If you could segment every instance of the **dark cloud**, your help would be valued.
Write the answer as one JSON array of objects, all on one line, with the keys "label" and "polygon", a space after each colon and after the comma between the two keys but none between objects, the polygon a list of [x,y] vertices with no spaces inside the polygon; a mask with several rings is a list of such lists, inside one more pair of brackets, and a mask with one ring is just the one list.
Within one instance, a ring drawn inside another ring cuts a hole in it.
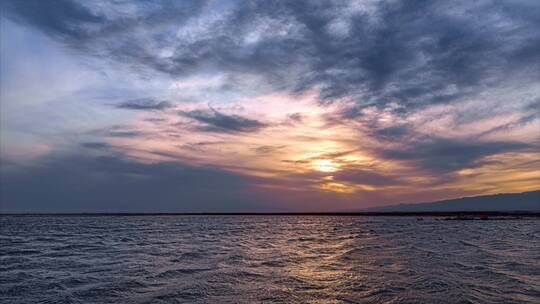
[{"label": "dark cloud", "polygon": [[168,121],[167,120],[163,118],[146,118],[148,119],[144,119],[144,121],[150,122],[158,124],[164,122]]},{"label": "dark cloud", "polygon": [[[521,127],[532,122],[540,117],[539,113],[532,112],[532,113],[524,115],[516,120],[490,129],[481,133],[480,135],[482,136],[491,134],[496,132],[509,130]],[[540,134],[538,134],[538,136],[533,141],[537,143],[535,144],[540,144]]]},{"label": "dark cloud", "polygon": [[[447,103],[473,95],[489,87],[516,82],[536,83],[538,79],[538,54],[540,50],[540,34],[539,1],[488,1],[383,1],[373,4],[370,10],[354,10],[347,2],[315,1],[259,1],[237,4],[225,2],[183,1],[157,1],[148,6],[146,2],[134,2],[139,15],[106,14],[87,7],[91,2],[57,1],[52,4],[44,1],[4,1],[5,14],[18,22],[31,25],[81,51],[178,76],[209,68],[231,74],[240,73],[264,76],[266,82],[278,88],[300,92],[317,87],[326,100],[347,96],[354,98],[360,106],[373,105],[383,106],[396,101],[405,106],[404,110],[435,103]],[[207,24],[217,30],[180,39],[176,36],[176,29],[184,27],[191,18],[202,18],[203,13],[224,8],[226,18]],[[171,56],[162,56],[160,51],[166,48],[174,50]],[[111,4],[120,11],[122,3]],[[136,30],[145,26],[145,32]],[[174,33],[166,30],[174,27]]]},{"label": "dark cloud", "polygon": [[92,30],[98,28],[107,22],[105,16],[95,14],[88,8],[76,2],[68,0],[56,0],[47,2],[36,0],[31,0],[27,1],[2,1],[2,11],[16,21],[31,25],[56,38],[65,39],[71,41],[83,41],[92,37]]},{"label": "dark cloud", "polygon": [[276,146],[262,145],[264,146],[259,146],[254,149],[254,151],[258,154],[270,154],[274,152],[278,151],[286,147],[287,146]]},{"label": "dark cloud", "polygon": [[396,126],[376,129],[373,131],[373,135],[378,138],[383,138],[389,140],[394,140],[402,138],[408,135],[412,132],[409,126],[403,125],[398,125]]},{"label": "dark cloud", "polygon": [[[491,134],[496,132],[509,130],[517,128],[535,122],[533,121],[540,118],[540,96],[534,100],[526,104],[521,111],[520,117],[510,122],[495,127],[487,130],[480,134],[482,136]],[[533,141],[538,145],[540,145],[540,134],[537,134],[537,138]]]},{"label": "dark cloud", "polygon": [[291,121],[298,122],[302,122],[304,118],[304,116],[300,113],[295,113],[287,115],[287,118],[291,120]]},{"label": "dark cloud", "polygon": [[7,212],[139,212],[226,211],[253,210],[261,207],[260,201],[250,199],[248,188],[250,181],[247,177],[208,167],[197,167],[175,162],[167,162],[147,164],[136,162],[122,155],[94,157],[81,152],[76,155],[49,155],[34,166],[21,167],[11,170],[0,170],[0,212]]},{"label": "dark cloud", "polygon": [[143,133],[139,131],[127,130],[110,130],[109,132],[105,134],[105,136],[112,137],[138,137],[142,135]]},{"label": "dark cloud", "polygon": [[[132,128],[128,125],[114,125],[106,127],[95,129],[89,131],[85,134],[93,138],[98,137],[119,137],[134,138],[143,136],[145,133],[141,131]],[[91,145],[95,144],[93,141],[87,144]],[[83,147],[88,143],[82,143]]]},{"label": "dark cloud", "polygon": [[203,151],[209,147],[224,144],[227,142],[221,141],[210,142],[208,141],[203,141],[201,142],[190,143],[178,145],[179,148],[184,149],[195,151],[199,151],[197,152]]},{"label": "dark cloud", "polygon": [[[108,6],[102,7],[97,6],[91,7],[92,3],[72,0],[54,0],[46,2],[37,0],[19,1],[14,1],[2,1],[2,13],[17,22],[35,27],[55,38],[61,39],[76,49],[95,54],[104,54],[100,51],[108,50],[109,54],[122,50],[126,53],[125,58],[138,54],[142,54],[143,45],[137,44],[137,38],[133,32],[142,26],[146,26],[150,28],[154,25],[169,23],[180,25],[191,18],[197,16],[198,12],[206,5],[206,1],[184,1],[180,2],[165,0],[148,3],[141,1],[133,3],[140,9],[132,15],[125,14],[125,10],[129,10],[130,3],[112,2]],[[158,35],[154,35],[154,39],[164,39]],[[135,47],[130,51],[129,47]],[[146,59],[151,60],[150,56]]]},{"label": "dark cloud", "polygon": [[98,142],[88,142],[86,143],[82,143],[81,146],[85,148],[94,149],[99,149],[97,150],[104,149],[108,149],[112,147],[108,143]]},{"label": "dark cloud", "polygon": [[114,105],[115,107],[120,109],[139,110],[163,110],[172,106],[169,102],[165,101],[159,101],[149,98],[142,98],[140,99],[136,99],[130,100]]},{"label": "dark cloud", "polygon": [[198,129],[208,132],[254,132],[266,126],[265,124],[256,120],[250,119],[236,115],[230,115],[224,114],[212,108],[205,110],[181,111],[179,114],[203,124],[204,125]]},{"label": "dark cloud", "polygon": [[376,172],[364,169],[358,168],[345,168],[344,170],[334,173],[333,174],[334,180],[339,181],[347,182],[355,184],[359,184],[377,186],[399,185],[401,182],[398,178],[381,174]]},{"label": "dark cloud", "polygon": [[506,142],[502,141],[492,142],[483,142],[475,140],[460,140],[437,138],[432,138],[422,141],[412,142],[402,149],[387,149],[379,152],[381,157],[388,159],[407,161],[413,162],[417,168],[438,173],[450,173],[465,168],[475,167],[479,165],[483,158],[489,156],[507,152],[514,152],[530,150],[535,151],[536,147],[520,142]]},{"label": "dark cloud", "polygon": [[289,126],[301,123],[306,119],[305,115],[304,115],[300,113],[293,113],[287,115],[287,119],[282,123],[285,125],[289,125]]}]

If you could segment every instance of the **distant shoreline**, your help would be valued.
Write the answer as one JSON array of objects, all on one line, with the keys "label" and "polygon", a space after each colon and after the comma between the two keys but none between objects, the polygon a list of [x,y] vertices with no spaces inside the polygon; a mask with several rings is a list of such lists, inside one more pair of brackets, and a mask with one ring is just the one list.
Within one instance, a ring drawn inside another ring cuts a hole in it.
[{"label": "distant shoreline", "polygon": [[51,216],[61,216],[65,217],[72,216],[88,217],[99,216],[107,217],[120,216],[132,217],[133,216],[388,216],[397,217],[401,216],[405,217],[410,216],[423,217],[421,216],[432,217],[480,217],[484,216],[491,217],[540,217],[540,212],[520,211],[466,211],[462,212],[196,212],[190,213],[190,212],[136,213],[129,212],[123,213],[123,212],[67,213],[0,213],[0,216],[33,217],[40,216],[46,217]]}]

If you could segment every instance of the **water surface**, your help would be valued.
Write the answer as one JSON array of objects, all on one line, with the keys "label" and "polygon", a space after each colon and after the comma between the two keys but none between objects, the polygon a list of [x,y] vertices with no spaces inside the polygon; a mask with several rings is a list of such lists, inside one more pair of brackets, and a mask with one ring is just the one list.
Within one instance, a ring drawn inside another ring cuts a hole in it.
[{"label": "water surface", "polygon": [[437,221],[433,219],[418,221],[412,217],[256,216],[194,216],[88,217],[24,217],[2,216],[0,220],[0,291],[2,303],[299,303],[540,303],[540,222],[536,220],[482,221]]}]

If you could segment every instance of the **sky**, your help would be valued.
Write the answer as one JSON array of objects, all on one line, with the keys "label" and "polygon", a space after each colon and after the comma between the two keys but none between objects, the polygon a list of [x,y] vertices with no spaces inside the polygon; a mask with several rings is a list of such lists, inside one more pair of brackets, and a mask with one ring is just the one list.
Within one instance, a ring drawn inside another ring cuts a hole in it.
[{"label": "sky", "polygon": [[0,5],[0,212],[264,212],[357,210],[381,206],[507,192],[540,190],[540,2],[535,0],[497,1],[198,1],[77,1],[1,0]]}]

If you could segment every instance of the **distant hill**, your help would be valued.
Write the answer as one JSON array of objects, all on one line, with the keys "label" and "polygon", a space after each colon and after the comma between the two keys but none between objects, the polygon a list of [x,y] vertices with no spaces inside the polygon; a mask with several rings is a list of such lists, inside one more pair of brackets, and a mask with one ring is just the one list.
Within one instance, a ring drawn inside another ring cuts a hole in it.
[{"label": "distant hill", "polygon": [[540,211],[540,190],[535,191],[518,193],[510,193],[491,195],[468,197],[423,203],[411,204],[401,204],[367,209],[362,211],[379,212],[444,212],[467,211]]}]

